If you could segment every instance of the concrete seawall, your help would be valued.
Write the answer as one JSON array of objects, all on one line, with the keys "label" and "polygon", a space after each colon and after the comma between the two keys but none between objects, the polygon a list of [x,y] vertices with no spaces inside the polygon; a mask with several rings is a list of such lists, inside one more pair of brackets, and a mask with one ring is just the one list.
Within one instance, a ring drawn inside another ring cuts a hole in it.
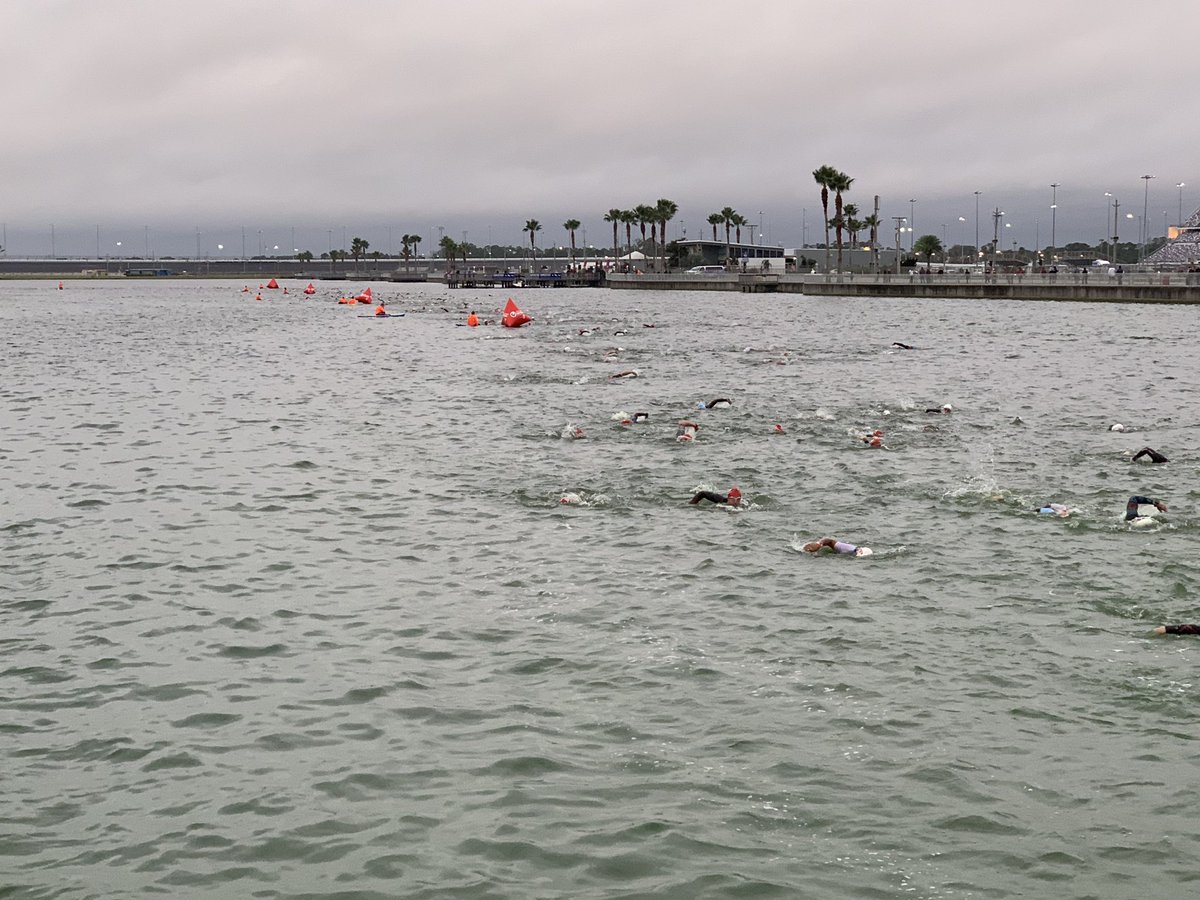
[{"label": "concrete seawall", "polygon": [[970,299],[1005,299],[1039,301],[1200,304],[1200,273],[1140,273],[1109,277],[1103,274],[1073,275],[1002,275],[995,278],[909,275],[893,276],[760,275],[731,273],[712,275],[637,275],[609,274],[607,285],[615,289],[691,290],[791,293],[818,296]]}]

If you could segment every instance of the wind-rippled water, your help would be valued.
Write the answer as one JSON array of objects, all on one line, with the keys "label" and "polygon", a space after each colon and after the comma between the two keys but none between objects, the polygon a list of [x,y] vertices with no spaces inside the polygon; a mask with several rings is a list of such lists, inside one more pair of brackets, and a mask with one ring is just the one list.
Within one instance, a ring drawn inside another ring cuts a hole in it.
[{"label": "wind-rippled water", "polygon": [[[1195,640],[1150,637],[1154,624],[1197,618],[1195,309],[1058,303],[820,299],[791,296],[568,290],[513,294],[536,321],[522,330],[459,327],[469,306],[495,319],[506,294],[374,284],[405,317],[376,322],[333,302],[337,288],[255,302],[233,282],[0,282],[4,350],[0,388],[0,897],[545,898],[1184,897],[1197,891]],[[686,504],[693,490],[739,485],[753,505],[740,513]],[[1171,511],[1150,528],[1130,528],[1120,517],[1134,492],[1165,499]],[[869,559],[810,557],[799,544],[826,534],[874,548]],[[1167,466],[1130,463],[1128,453],[1148,443],[1172,458]],[[1052,499],[1078,508],[1067,520],[1036,515],[1030,508]],[[681,417],[701,423],[695,444],[673,440]],[[857,435],[882,428],[888,450],[868,450]],[[648,411],[650,422],[622,428],[619,412]],[[723,395],[732,408],[698,411],[697,403]],[[559,506],[563,492],[579,493],[588,506]]]}]

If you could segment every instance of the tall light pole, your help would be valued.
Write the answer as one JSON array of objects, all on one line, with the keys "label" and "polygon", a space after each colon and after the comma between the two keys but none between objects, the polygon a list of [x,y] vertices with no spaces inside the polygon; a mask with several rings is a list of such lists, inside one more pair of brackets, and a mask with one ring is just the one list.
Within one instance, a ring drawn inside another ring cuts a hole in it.
[{"label": "tall light pole", "polygon": [[1149,223],[1148,216],[1148,189],[1149,181],[1157,176],[1145,174],[1139,177],[1144,181],[1144,206],[1142,219],[1141,240],[1141,245],[1139,253],[1139,262],[1144,261],[1146,240],[1148,236]]},{"label": "tall light pole", "polygon": [[1118,263],[1119,225],[1119,199],[1114,196],[1113,201],[1113,263]]},{"label": "tall light pole", "polygon": [[[966,220],[965,217],[959,216],[957,222],[965,224]],[[956,230],[956,234],[961,235],[961,225],[960,229]],[[960,262],[964,260],[962,260],[963,255],[960,248]],[[959,245],[961,249],[961,240]]]},{"label": "tall light pole", "polygon": [[908,223],[910,234],[910,254],[912,251],[915,231],[913,230],[915,227],[915,199],[910,199],[910,215]]},{"label": "tall light pole", "polygon": [[980,256],[979,225],[979,198],[982,192],[980,191],[974,191],[975,201],[975,243],[976,255],[975,262],[978,263]]},{"label": "tall light pole", "polygon": [[1182,211],[1182,191],[1185,186],[1185,182],[1179,182],[1176,186],[1179,190],[1179,200],[1178,225],[1182,226],[1183,222]]},{"label": "tall light pole", "polygon": [[903,223],[907,220],[902,216],[892,216],[895,223],[895,249],[896,255],[895,270],[897,275],[900,274],[901,260],[901,236],[903,229]]},{"label": "tall light pole", "polygon": [[998,244],[998,238],[1000,222],[1005,213],[996,207],[993,213],[994,225],[994,234],[992,250],[992,272],[996,275],[996,260]]},{"label": "tall light pole", "polygon": [[1050,252],[1051,262],[1053,262],[1056,243],[1056,211],[1057,207],[1056,196],[1056,191],[1059,183],[1051,183],[1052,193],[1052,203],[1051,207],[1052,217],[1052,231]]}]

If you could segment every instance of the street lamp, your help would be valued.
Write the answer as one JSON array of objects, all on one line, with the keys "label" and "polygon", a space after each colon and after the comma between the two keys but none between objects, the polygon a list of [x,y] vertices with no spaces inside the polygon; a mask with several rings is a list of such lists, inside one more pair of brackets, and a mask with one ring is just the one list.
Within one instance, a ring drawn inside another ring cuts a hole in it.
[{"label": "street lamp", "polygon": [[[958,219],[959,223],[965,223],[966,221],[965,217],[959,216]],[[960,249],[960,260],[965,262],[964,255]],[[960,230],[957,234],[961,234]],[[961,249],[961,241],[960,243],[960,247]]]},{"label": "street lamp", "polygon": [[1146,239],[1149,226],[1148,223],[1148,189],[1149,181],[1157,176],[1145,174],[1140,178],[1144,181],[1144,205],[1142,218],[1141,241],[1141,246],[1139,254],[1139,262],[1144,261]]},{"label": "street lamp", "polygon": [[1185,182],[1181,182],[1176,185],[1179,190],[1179,202],[1178,225],[1182,226],[1183,222],[1182,211],[1182,190],[1185,186]]},{"label": "street lamp", "polygon": [[975,240],[976,258],[977,260],[981,257],[979,234],[979,198],[982,192],[980,191],[974,191],[975,201]]},{"label": "street lamp", "polygon": [[[915,225],[915,199],[910,199],[909,231],[912,232]],[[914,238],[910,235],[910,254],[912,251]]]},{"label": "street lamp", "polygon": [[992,252],[991,267],[994,275],[996,272],[996,262],[1000,222],[1005,213],[996,207],[992,215],[994,222],[994,235],[992,245]]},{"label": "street lamp", "polygon": [[1056,245],[1056,211],[1057,207],[1056,196],[1056,190],[1060,183],[1052,183],[1052,203],[1051,207],[1052,215],[1052,232],[1050,252],[1052,262],[1054,256],[1054,252]]},{"label": "street lamp", "polygon": [[908,220],[902,216],[892,216],[895,223],[895,245],[896,259],[895,266],[896,274],[900,275],[901,259],[901,235],[904,230],[903,223]]}]

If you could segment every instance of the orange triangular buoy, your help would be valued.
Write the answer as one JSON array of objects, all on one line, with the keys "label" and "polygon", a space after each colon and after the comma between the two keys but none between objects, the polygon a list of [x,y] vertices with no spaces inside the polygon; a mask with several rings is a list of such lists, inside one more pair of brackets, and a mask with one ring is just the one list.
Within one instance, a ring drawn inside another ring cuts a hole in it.
[{"label": "orange triangular buoy", "polygon": [[278,289],[279,287],[277,281],[272,277],[266,285],[267,288],[272,289]]},{"label": "orange triangular buoy", "polygon": [[312,283],[311,283],[304,289],[303,293],[306,295],[312,295],[316,293],[316,289]]},{"label": "orange triangular buoy", "polygon": [[510,328],[518,328],[530,322],[531,318],[521,310],[513,300],[509,297],[502,318],[502,326]]}]

